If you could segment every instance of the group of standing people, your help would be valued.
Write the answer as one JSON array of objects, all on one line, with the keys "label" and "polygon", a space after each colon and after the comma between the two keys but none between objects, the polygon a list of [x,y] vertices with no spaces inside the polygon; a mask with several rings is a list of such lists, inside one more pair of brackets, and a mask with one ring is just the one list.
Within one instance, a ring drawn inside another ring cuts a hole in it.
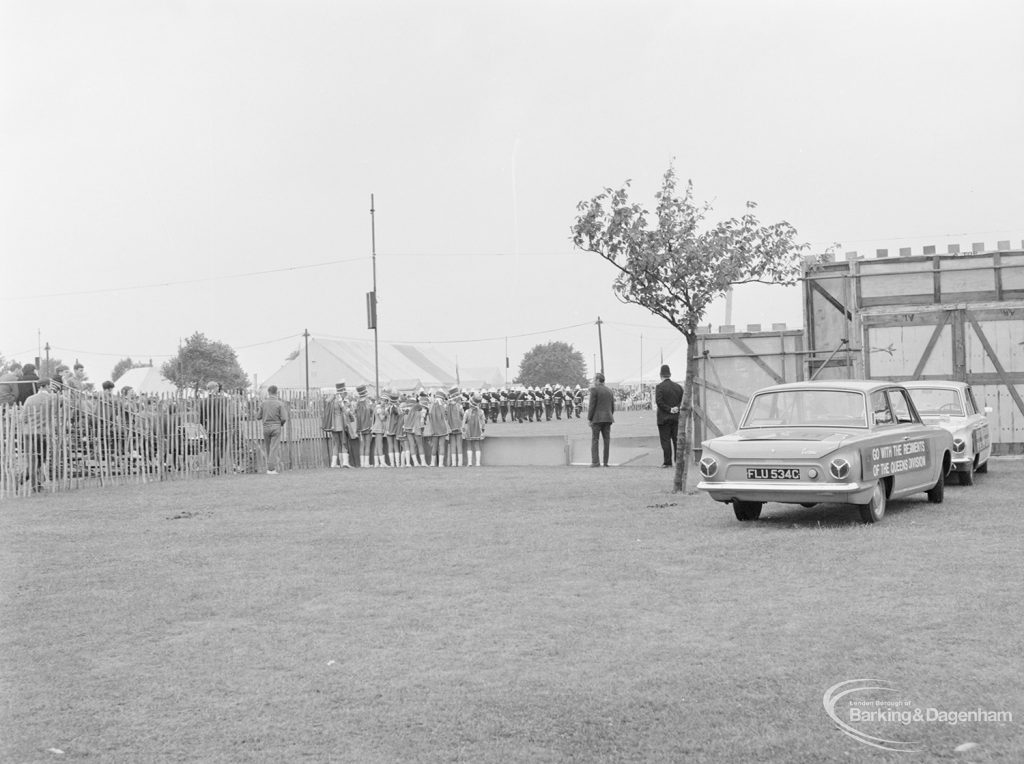
[{"label": "group of standing people", "polygon": [[353,397],[343,381],[337,383],[335,393],[324,409],[322,429],[331,436],[331,467],[352,467],[357,459],[360,467],[481,466],[481,449],[486,421],[481,394],[461,390],[458,386],[435,390],[432,395],[421,389],[416,395],[403,394],[391,389],[373,399],[364,385],[357,385]]},{"label": "group of standing people", "polygon": [[[663,468],[672,467],[675,462],[679,420],[684,391],[682,387],[671,379],[671,371],[669,365],[662,365],[660,371],[661,382],[656,386],[655,395],[656,419],[659,432],[659,440],[663,454]],[[590,390],[587,413],[592,432],[591,451],[591,467],[609,467],[611,426],[614,422],[615,396],[605,384],[605,376],[599,372],[595,377],[595,384]]]},{"label": "group of standing people", "polygon": [[[365,385],[358,385],[352,392],[342,380],[335,385],[335,392],[324,404],[320,426],[328,440],[331,468],[374,467],[482,466],[481,446],[487,421],[481,393],[471,393],[454,386],[446,390],[438,389],[431,394],[423,390],[414,395],[389,390],[373,398]],[[270,386],[267,398],[261,404],[260,418],[262,422],[268,474],[277,474],[281,434],[288,417],[288,407],[279,399],[276,387]]]},{"label": "group of standing people", "polygon": [[[30,363],[21,366],[13,364],[0,375],[0,406],[22,404],[42,386],[42,381],[35,365]],[[85,376],[83,364],[76,363],[73,368],[61,365],[54,370],[54,379],[65,387],[82,391],[85,387]],[[50,381],[50,377],[44,377],[47,386]]]},{"label": "group of standing people", "polygon": [[485,389],[481,393],[481,406],[487,419],[493,423],[497,423],[499,416],[502,422],[510,421],[519,423],[561,420],[563,412],[567,419],[582,416],[587,400],[588,391],[578,384],[572,387],[555,383],[517,388],[506,387],[494,390]]},{"label": "group of standing people", "polygon": [[[323,407],[321,428],[328,440],[331,468],[481,466],[481,445],[489,418],[481,393],[460,390],[459,386],[411,395],[391,390],[372,398],[364,384],[350,391],[342,380]],[[592,430],[591,467],[609,466],[611,426],[614,422],[615,396],[605,384],[605,375],[598,373],[588,393],[586,408],[588,422]],[[672,467],[675,461],[680,409],[683,397],[683,387],[671,380],[670,367],[663,365],[655,396],[660,445],[663,452],[663,467]],[[281,434],[288,418],[288,407],[278,398],[276,386],[271,386],[260,410],[268,474],[277,474]]]}]

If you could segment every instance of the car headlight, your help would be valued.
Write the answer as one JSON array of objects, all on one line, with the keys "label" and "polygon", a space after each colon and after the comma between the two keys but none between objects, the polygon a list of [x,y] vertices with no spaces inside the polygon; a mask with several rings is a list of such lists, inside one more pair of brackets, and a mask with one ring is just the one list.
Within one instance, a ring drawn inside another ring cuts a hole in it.
[{"label": "car headlight", "polygon": [[699,465],[700,471],[703,476],[709,478],[713,477],[718,472],[718,466],[717,462],[713,457],[705,456],[700,460]]},{"label": "car headlight", "polygon": [[956,453],[960,454],[964,452],[966,448],[966,443],[964,439],[960,438],[955,438],[953,442],[953,449]]},{"label": "car headlight", "polygon": [[842,458],[834,458],[829,464],[829,472],[835,479],[840,480],[844,479],[850,475],[850,463],[846,460]]}]

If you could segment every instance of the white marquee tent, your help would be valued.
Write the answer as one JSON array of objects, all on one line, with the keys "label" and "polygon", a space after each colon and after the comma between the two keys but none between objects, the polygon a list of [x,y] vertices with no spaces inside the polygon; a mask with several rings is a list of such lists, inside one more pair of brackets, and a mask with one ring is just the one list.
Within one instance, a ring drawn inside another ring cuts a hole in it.
[{"label": "white marquee tent", "polygon": [[120,390],[126,387],[131,387],[137,394],[172,394],[177,392],[177,388],[161,374],[159,368],[154,366],[146,366],[129,369],[115,381],[115,389]]},{"label": "white marquee tent", "polygon": [[[308,345],[309,369],[308,385],[311,390],[333,389],[337,382],[344,381],[350,389],[363,383],[372,389],[375,383],[374,346],[372,342],[349,340],[332,340],[311,338]],[[379,343],[378,350],[380,383],[383,388],[395,387],[401,390],[409,390],[450,386],[456,383],[457,376],[455,364],[434,349],[411,345]],[[259,387],[264,390],[272,384],[283,390],[301,390],[306,388],[306,353],[301,349],[298,355],[265,380],[260,382]]]}]

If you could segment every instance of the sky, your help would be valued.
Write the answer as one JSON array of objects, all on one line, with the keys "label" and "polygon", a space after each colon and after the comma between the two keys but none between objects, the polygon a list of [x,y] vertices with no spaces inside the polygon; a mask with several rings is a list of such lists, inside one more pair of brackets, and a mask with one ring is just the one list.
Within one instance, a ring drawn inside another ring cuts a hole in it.
[{"label": "sky", "polygon": [[[258,382],[280,368],[308,330],[312,337],[372,340],[364,308],[376,261],[379,341],[421,343],[468,367],[503,367],[507,351],[513,377],[524,352],[541,342],[566,341],[583,354],[591,372],[599,363],[598,316],[608,381],[643,375],[684,348],[681,335],[647,311],[614,298],[612,265],[571,245],[577,203],[631,179],[634,199],[649,207],[669,165],[714,207],[710,221],[740,216],[750,199],[764,223],[789,221],[811,253],[913,249],[1024,240],[1024,3],[993,1],[664,0],[543,2],[167,0],[0,0],[0,355],[27,363],[48,343],[52,357],[81,361],[97,383],[124,357],[161,364],[195,331],[234,347],[244,370]],[[738,288],[730,315],[733,325],[804,325],[799,288]],[[722,300],[705,317],[715,328],[727,320]]]}]

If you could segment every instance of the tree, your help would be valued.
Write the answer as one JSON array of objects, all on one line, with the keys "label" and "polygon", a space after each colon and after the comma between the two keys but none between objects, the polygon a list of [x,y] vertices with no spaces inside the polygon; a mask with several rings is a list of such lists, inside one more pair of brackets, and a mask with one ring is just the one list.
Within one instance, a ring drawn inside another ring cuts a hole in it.
[{"label": "tree", "polygon": [[57,368],[64,365],[61,359],[54,357],[47,359],[44,356],[40,361],[37,371],[38,377],[57,378],[60,376],[56,373]]},{"label": "tree", "polygon": [[248,377],[239,365],[235,351],[225,343],[209,340],[201,332],[196,332],[186,340],[176,356],[162,365],[161,372],[166,378],[180,389],[192,389],[197,392],[211,381],[217,382],[227,389],[243,389],[248,387],[249,383]]},{"label": "tree", "polygon": [[145,367],[152,364],[146,364],[134,362],[130,357],[125,357],[116,363],[111,372],[110,380],[115,382],[129,370],[135,368]]},{"label": "tree", "polygon": [[697,364],[697,330],[710,304],[732,286],[745,283],[794,284],[800,276],[800,258],[807,245],[796,243],[796,229],[785,221],[763,226],[754,214],[756,203],[746,202],[747,213],[706,228],[702,225],[711,205],[694,202],[692,180],[681,197],[676,192],[676,174],[671,164],[663,177],[661,189],[656,195],[656,225],[650,226],[647,209],[629,199],[629,180],[618,191],[610,188],[577,206],[578,216],[572,228],[572,241],[580,249],[597,254],[618,269],[612,291],[621,301],[642,306],[680,331],[687,341],[688,359],[677,444],[677,460],[673,489],[678,492],[684,489],[689,461],[692,457],[690,434],[694,382]]},{"label": "tree", "polygon": [[7,359],[1,352],[0,354],[0,373],[9,371],[16,367],[20,368],[22,364],[14,358]]},{"label": "tree", "polygon": [[534,386],[555,383],[567,385],[587,385],[587,378],[585,362],[582,353],[573,349],[572,345],[562,342],[550,342],[546,344],[537,345],[525,354],[520,364],[519,374],[515,381],[525,385]]}]

